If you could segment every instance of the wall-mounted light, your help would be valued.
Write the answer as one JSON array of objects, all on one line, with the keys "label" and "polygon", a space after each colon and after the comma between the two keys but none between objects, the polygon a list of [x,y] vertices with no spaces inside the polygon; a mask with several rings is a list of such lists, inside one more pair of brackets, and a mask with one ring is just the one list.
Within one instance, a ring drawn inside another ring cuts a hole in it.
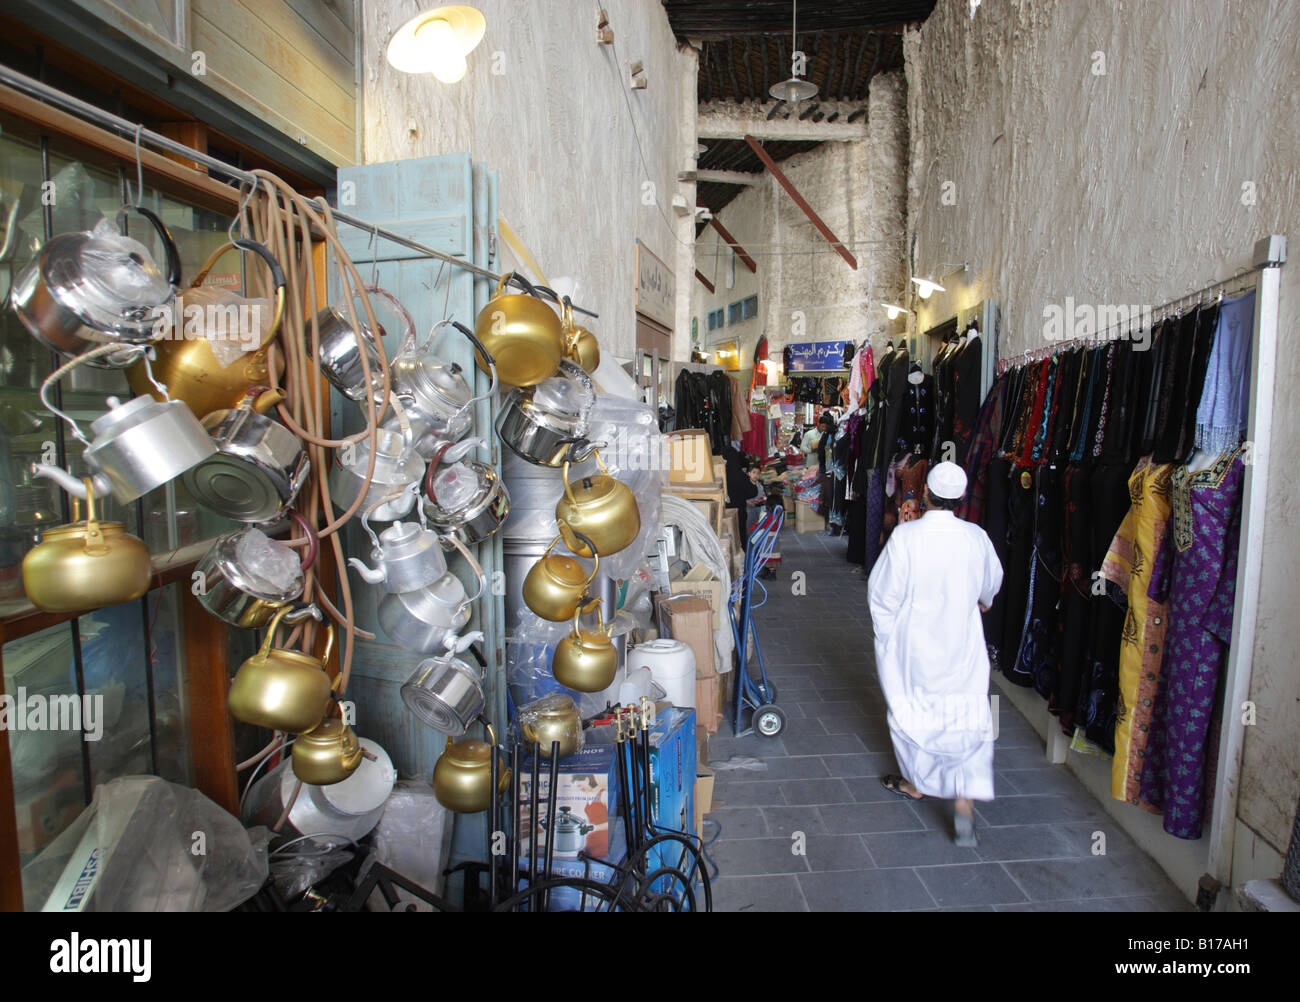
[{"label": "wall-mounted light", "polygon": [[910,280],[918,287],[917,293],[922,300],[928,300],[935,291],[941,292],[946,291],[944,287],[936,282],[925,279],[915,277]]},{"label": "wall-mounted light", "polygon": [[472,7],[458,5],[441,7],[418,15],[407,22],[394,34],[387,47],[386,60],[397,70],[409,73],[430,73],[443,83],[455,83],[461,80],[467,71],[466,56],[479,44],[486,30],[486,22],[482,13]]},{"label": "wall-mounted light", "polygon": [[911,312],[903,307],[895,304],[882,302],[880,305],[885,308],[889,319],[893,320],[903,314]]}]

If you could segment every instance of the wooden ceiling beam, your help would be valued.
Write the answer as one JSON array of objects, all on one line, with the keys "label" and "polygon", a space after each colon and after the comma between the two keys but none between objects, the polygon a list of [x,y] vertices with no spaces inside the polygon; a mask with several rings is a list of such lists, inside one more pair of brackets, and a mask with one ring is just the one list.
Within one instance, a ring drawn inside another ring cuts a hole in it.
[{"label": "wooden ceiling beam", "polygon": [[855,271],[858,267],[856,258],[839,240],[798,191],[763,147],[753,136],[745,136],[746,141],[758,157],[809,219],[815,227],[840,255]]},{"label": "wooden ceiling beam", "polygon": [[734,250],[738,257],[752,273],[756,273],[756,262],[744,249],[728,231],[715,214],[710,218],[710,223],[728,245]]},{"label": "wooden ceiling beam", "polygon": [[700,282],[711,294],[715,292],[715,285],[697,269],[695,271],[695,276]]}]

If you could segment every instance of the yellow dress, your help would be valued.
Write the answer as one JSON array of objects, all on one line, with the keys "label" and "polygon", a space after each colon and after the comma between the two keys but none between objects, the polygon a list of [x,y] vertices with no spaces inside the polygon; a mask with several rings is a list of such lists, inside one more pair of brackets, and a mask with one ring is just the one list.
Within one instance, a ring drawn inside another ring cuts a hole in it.
[{"label": "yellow dress", "polygon": [[1111,544],[1102,567],[1102,575],[1126,601],[1127,608],[1119,662],[1119,693],[1112,775],[1112,796],[1153,812],[1154,808],[1141,800],[1139,789],[1151,718],[1164,650],[1164,637],[1168,621],[1169,605],[1149,598],[1148,591],[1154,559],[1171,517],[1172,500],[1171,483],[1174,464],[1155,465],[1149,456],[1140,460],[1129,479],[1131,507]]}]

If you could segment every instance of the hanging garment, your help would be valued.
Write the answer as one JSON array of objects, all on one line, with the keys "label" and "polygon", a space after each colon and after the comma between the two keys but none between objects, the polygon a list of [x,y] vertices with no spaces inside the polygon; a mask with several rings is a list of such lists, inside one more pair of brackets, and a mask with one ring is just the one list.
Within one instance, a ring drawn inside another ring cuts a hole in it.
[{"label": "hanging garment", "polygon": [[988,470],[1001,429],[1006,397],[1010,381],[1005,373],[996,380],[980,411],[964,467],[968,477],[968,493],[958,510],[959,517],[977,524],[982,524],[987,487]]},{"label": "hanging garment", "polygon": [[1206,320],[1217,323],[1217,305],[1191,310],[1179,317],[1177,331],[1178,344],[1172,372],[1173,386],[1168,398],[1166,415],[1164,400],[1153,453],[1154,462],[1179,464],[1187,458],[1180,455],[1180,449],[1184,444],[1191,446],[1190,424],[1194,421],[1194,415],[1189,418],[1188,411],[1194,411],[1199,403],[1203,381],[1194,385],[1194,370],[1198,353],[1204,353],[1204,361],[1208,362],[1208,338],[1212,337],[1212,326],[1207,329]]},{"label": "hanging garment", "polygon": [[908,387],[907,378],[910,362],[909,354],[906,348],[898,348],[890,358],[887,369],[883,374],[885,395],[884,452],[882,456],[882,465],[886,465],[901,452],[906,451],[906,445],[900,434],[903,423],[904,398]]},{"label": "hanging garment", "polygon": [[1165,641],[1165,664],[1160,675],[1140,789],[1141,797],[1162,810],[1164,830],[1179,838],[1196,839],[1201,835],[1206,795],[1205,786],[1209,731],[1222,667],[1230,644],[1236,581],[1242,493],[1245,470],[1242,447],[1223,453],[1209,469],[1194,474],[1181,465],[1172,473],[1172,525],[1157,556],[1149,589],[1150,598],[1170,602],[1170,619]]},{"label": "hanging garment", "polygon": [[[1000,563],[1004,568],[1008,566],[1009,554],[1007,539],[1010,510],[1011,464],[1004,458],[996,458],[989,463],[984,525]],[[988,611],[983,614],[984,635],[991,662],[1000,669],[1005,659],[1002,650],[1003,629],[1006,615],[1006,589],[1002,587]]]},{"label": "hanging garment", "polygon": [[991,603],[1001,585],[1002,569],[985,532],[945,511],[935,510],[896,529],[869,578],[869,598],[874,629],[877,670],[888,708],[888,723],[897,760],[904,776],[924,795],[945,798],[993,799],[993,734],[988,695],[990,665],[983,647],[979,605]]},{"label": "hanging garment", "polygon": [[933,435],[934,413],[934,379],[918,371],[908,373],[902,401],[903,411],[900,433],[904,450],[918,457],[927,457]]},{"label": "hanging garment", "polygon": [[1183,405],[1182,415],[1176,449],[1172,461],[1177,464],[1187,463],[1195,447],[1197,415],[1218,325],[1219,307],[1217,303],[1198,309],[1193,356],[1189,380]]},{"label": "hanging garment", "polygon": [[1061,655],[1055,699],[1049,701],[1049,710],[1058,715],[1062,731],[1073,735],[1079,695],[1082,688],[1092,599],[1090,568],[1091,465],[1071,465],[1066,468],[1063,492],[1066,502],[1063,527],[1064,553],[1064,578],[1062,590],[1061,633],[1060,645]]},{"label": "hanging garment", "polygon": [[1154,704],[1164,655],[1170,604],[1149,597],[1149,588],[1156,554],[1162,546],[1168,528],[1172,502],[1171,479],[1174,468],[1171,464],[1156,465],[1146,456],[1138,463],[1129,480],[1131,507],[1109,549],[1102,567],[1102,577],[1113,586],[1111,596],[1126,609],[1119,665],[1119,701],[1116,719],[1111,789],[1112,797],[1149,810],[1156,810],[1141,799],[1140,786]]},{"label": "hanging garment", "polygon": [[730,427],[728,441],[743,441],[745,435],[750,432],[752,426],[748,398],[738,378],[732,374],[730,378],[731,387],[730,406]]},{"label": "hanging garment", "polygon": [[885,471],[881,469],[869,469],[868,474],[864,537],[864,568],[869,573],[875,565],[881,552],[886,501],[885,490]]},{"label": "hanging garment", "polygon": [[1217,455],[1239,443],[1247,428],[1248,420],[1251,346],[1253,337],[1255,294],[1254,290],[1242,296],[1225,300],[1220,305],[1219,316],[1196,417],[1195,448]]},{"label": "hanging garment", "polygon": [[715,456],[721,455],[724,447],[729,440],[732,418],[732,382],[727,373],[719,369],[707,374],[707,389],[709,400],[708,424],[705,426],[709,432],[712,452]]},{"label": "hanging garment", "polygon": [[1062,572],[1060,537],[1061,507],[1060,503],[1061,471],[1044,466],[1034,470],[1034,527],[1028,597],[1014,673],[1015,677],[1028,679],[1044,699],[1049,699],[1057,689],[1058,650],[1056,642]]},{"label": "hanging garment", "polygon": [[926,511],[924,496],[929,466],[928,461],[910,456],[897,471],[895,488],[893,497],[898,522],[903,523],[919,519]]},{"label": "hanging garment", "polygon": [[1018,661],[1021,641],[1026,632],[1028,619],[1032,612],[1029,602],[1031,579],[1034,570],[1033,551],[1036,495],[1032,470],[1025,468],[1017,468],[1012,471],[1006,537],[1007,542],[1005,567],[1005,618],[999,643],[1001,669],[1008,680],[1020,686],[1028,687],[1033,684],[1033,677]]},{"label": "hanging garment", "polygon": [[952,405],[951,436],[956,445],[956,463],[964,463],[980,407],[982,367],[983,357],[982,340],[977,334],[962,344],[955,354],[952,363]]}]

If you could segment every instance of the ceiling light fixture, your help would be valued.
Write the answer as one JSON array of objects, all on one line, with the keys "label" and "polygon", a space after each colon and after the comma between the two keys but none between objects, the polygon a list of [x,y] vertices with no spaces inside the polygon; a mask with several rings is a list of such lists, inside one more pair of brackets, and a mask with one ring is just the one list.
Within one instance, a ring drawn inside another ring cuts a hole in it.
[{"label": "ceiling light fixture", "polygon": [[467,71],[466,56],[479,44],[486,30],[486,22],[483,14],[473,7],[456,5],[443,7],[420,14],[408,21],[393,35],[386,49],[386,60],[397,70],[408,73],[430,73],[443,83],[455,83],[461,80]]},{"label": "ceiling light fixture", "polygon": [[904,307],[891,303],[883,303],[879,304],[887,310],[888,318],[892,320],[903,314],[911,312]]},{"label": "ceiling light fixture", "polygon": [[792,52],[796,55],[792,56],[792,77],[772,86],[769,91],[770,96],[791,105],[810,99],[819,93],[818,85],[802,78],[797,71],[797,67],[794,61],[801,55],[797,48],[797,0],[793,0],[792,21]]},{"label": "ceiling light fixture", "polygon": [[911,281],[918,286],[918,295],[923,300],[928,300],[935,291],[943,292],[947,290],[944,287],[936,282],[921,278],[911,278]]}]

